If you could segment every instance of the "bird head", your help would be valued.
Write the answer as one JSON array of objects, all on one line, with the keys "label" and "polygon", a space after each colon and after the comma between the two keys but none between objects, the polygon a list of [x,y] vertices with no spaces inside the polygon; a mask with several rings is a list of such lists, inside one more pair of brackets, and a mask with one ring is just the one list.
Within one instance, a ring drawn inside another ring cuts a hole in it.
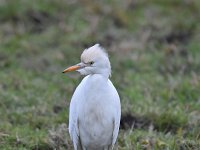
[{"label": "bird head", "polygon": [[95,44],[95,45],[89,48],[84,50],[81,56],[81,62],[64,70],[63,73],[69,72],[72,71],[77,71],[81,73],[82,75],[97,74],[101,74],[106,77],[109,77],[111,74],[111,67],[110,62],[108,56],[108,55],[105,50],[101,47],[100,46],[99,44]]}]

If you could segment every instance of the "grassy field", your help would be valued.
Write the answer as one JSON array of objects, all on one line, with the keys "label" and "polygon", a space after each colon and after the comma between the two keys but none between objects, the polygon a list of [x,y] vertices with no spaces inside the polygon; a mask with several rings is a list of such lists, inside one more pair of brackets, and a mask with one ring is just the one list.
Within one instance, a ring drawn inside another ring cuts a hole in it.
[{"label": "grassy field", "polygon": [[30,150],[73,149],[67,130],[68,122],[68,110],[71,96],[75,88],[83,78],[77,73],[61,74],[62,70],[68,66],[79,62],[81,51],[95,43],[99,43],[108,50],[112,66],[112,75],[111,79],[118,90],[121,98],[122,110],[121,128],[116,149],[121,150],[200,150],[200,27],[199,23],[200,17],[200,0],[168,0],[114,1],[97,1],[83,0],[79,1],[65,0],[36,0],[32,1],[24,0],[0,0],[0,150]]}]

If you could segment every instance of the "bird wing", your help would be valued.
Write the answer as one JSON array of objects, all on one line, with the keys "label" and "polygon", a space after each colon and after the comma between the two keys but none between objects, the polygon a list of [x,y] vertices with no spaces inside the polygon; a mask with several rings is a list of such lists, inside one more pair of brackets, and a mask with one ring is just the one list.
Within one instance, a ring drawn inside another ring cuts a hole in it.
[{"label": "bird wing", "polygon": [[78,139],[79,135],[78,128],[78,114],[76,105],[77,101],[77,100],[73,95],[70,105],[69,120],[69,132],[71,139],[73,142],[74,146],[77,146],[79,142],[78,141],[79,137]]},{"label": "bird wing", "polygon": [[114,122],[113,123],[114,127],[113,132],[112,147],[114,147],[115,142],[116,142],[119,130],[120,123],[121,113],[120,102],[118,106],[117,112],[114,117]]},{"label": "bird wing", "polygon": [[114,145],[116,142],[118,135],[120,123],[121,113],[121,108],[120,99],[118,93],[113,85],[111,81],[109,81],[110,86],[113,87],[110,89],[112,89],[113,97],[114,102],[113,105],[115,109],[114,117],[113,126],[113,134],[112,143],[112,147],[113,149]]},{"label": "bird wing", "polygon": [[85,77],[76,89],[73,95],[70,103],[69,120],[69,132],[71,139],[73,142],[74,148],[75,146],[77,150],[77,146],[78,147],[80,143],[79,132],[78,121],[79,107],[82,103],[81,104],[83,97],[84,99],[84,88],[85,82],[87,78],[88,77]]}]

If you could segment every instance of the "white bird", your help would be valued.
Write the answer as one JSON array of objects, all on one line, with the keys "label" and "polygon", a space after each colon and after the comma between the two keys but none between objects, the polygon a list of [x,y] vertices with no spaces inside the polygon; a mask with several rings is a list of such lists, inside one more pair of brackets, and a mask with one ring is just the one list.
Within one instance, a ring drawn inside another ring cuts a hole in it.
[{"label": "white bird", "polygon": [[89,48],[84,50],[81,56],[81,63],[70,67],[64,70],[63,73],[74,71],[79,71],[82,75],[86,75],[79,85],[76,89],[72,97],[70,105],[69,120],[69,130],[70,136],[73,142],[74,150],[112,150],[117,139],[120,124],[121,110],[120,99],[118,93],[109,78],[111,74],[111,67],[109,59],[107,54],[103,48],[99,44],[95,44],[95,45]]}]

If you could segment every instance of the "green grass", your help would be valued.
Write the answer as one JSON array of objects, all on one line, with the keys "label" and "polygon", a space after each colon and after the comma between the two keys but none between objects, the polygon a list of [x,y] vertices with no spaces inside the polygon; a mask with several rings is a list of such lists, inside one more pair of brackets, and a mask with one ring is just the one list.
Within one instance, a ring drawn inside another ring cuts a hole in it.
[{"label": "green grass", "polygon": [[200,3],[196,0],[187,1],[171,0],[166,1],[160,0],[145,0],[133,2],[115,1],[101,1],[97,2],[87,1],[82,2],[54,1],[41,1],[12,0],[8,1],[0,1],[0,114],[1,118],[0,125],[0,149],[5,150],[46,149],[72,149],[72,145],[67,131],[69,102],[74,90],[82,78],[77,72],[64,75],[60,72],[66,67],[79,62],[81,51],[95,43],[99,43],[108,50],[112,66],[112,80],[120,95],[121,99],[123,117],[129,114],[132,118],[121,123],[127,127],[120,130],[117,146],[119,150],[141,150],[145,149],[152,150],[198,150],[200,146],[200,47],[199,39],[200,35],[199,21],[200,13]]}]

